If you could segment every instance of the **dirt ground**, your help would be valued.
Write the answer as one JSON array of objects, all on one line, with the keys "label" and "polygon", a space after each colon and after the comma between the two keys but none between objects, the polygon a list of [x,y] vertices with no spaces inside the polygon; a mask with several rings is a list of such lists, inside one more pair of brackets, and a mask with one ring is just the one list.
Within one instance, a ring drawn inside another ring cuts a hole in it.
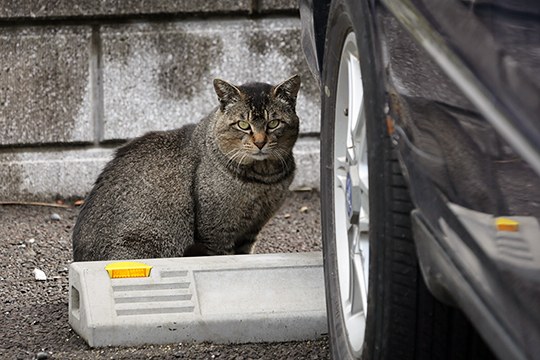
[{"label": "dirt ground", "polygon": [[[256,359],[329,359],[329,345],[326,337],[314,341],[233,345],[178,343],[169,345],[122,348],[111,348],[91,349],[68,325],[68,267],[71,261],[71,232],[79,210],[75,207],[59,208],[38,206],[0,205],[0,302],[1,318],[0,359],[235,359],[239,360]],[[279,212],[261,232],[255,252],[262,253],[316,251],[321,250],[320,216],[319,195],[314,192],[300,192],[291,194]],[[34,272],[36,268],[44,272],[47,277],[44,281],[36,280]]]}]

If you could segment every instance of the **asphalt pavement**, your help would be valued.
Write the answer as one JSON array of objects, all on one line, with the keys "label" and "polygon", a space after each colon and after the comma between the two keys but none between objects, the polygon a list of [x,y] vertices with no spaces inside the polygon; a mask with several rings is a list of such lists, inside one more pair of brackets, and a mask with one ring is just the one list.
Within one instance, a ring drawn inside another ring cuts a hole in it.
[{"label": "asphalt pavement", "polygon": [[[71,233],[78,211],[76,206],[69,204],[66,208],[30,205],[0,205],[0,288],[1,320],[0,359],[235,359],[239,360],[256,359],[329,359],[329,348],[327,336],[311,341],[275,343],[262,343],[221,345],[209,343],[177,343],[159,346],[91,348],[68,325],[68,267],[71,261]],[[255,253],[265,253],[321,251],[320,209],[318,193],[309,191],[292,193],[282,208],[260,233]]]}]

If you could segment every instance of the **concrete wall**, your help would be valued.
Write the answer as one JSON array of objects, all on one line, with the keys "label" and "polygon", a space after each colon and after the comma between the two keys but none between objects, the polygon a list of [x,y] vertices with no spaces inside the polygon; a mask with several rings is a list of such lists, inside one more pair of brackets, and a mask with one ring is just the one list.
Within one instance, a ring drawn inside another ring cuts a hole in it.
[{"label": "concrete wall", "polygon": [[300,138],[295,149],[299,169],[293,187],[307,186],[318,187],[319,175],[319,97],[318,90],[305,64],[300,43],[300,24],[295,0],[240,0],[236,1],[172,0],[140,1],[134,0],[0,0],[0,201],[78,197],[85,195],[116,147],[129,139],[151,130],[172,129],[198,120],[218,104],[211,82],[216,77],[236,83],[251,81],[280,82],[292,74],[301,73],[303,83],[298,102],[298,112],[302,122]]}]

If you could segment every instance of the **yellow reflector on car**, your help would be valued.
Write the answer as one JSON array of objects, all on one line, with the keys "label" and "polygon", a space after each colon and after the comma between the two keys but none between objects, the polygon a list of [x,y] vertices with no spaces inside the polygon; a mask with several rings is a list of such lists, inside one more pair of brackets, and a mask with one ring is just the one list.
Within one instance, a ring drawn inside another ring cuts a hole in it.
[{"label": "yellow reflector on car", "polygon": [[149,277],[152,266],[143,263],[137,262],[116,262],[108,264],[105,268],[111,278],[124,278],[145,277]]},{"label": "yellow reflector on car", "polygon": [[519,222],[516,221],[511,219],[500,217],[502,218],[496,218],[496,227],[497,231],[515,232],[519,231]]}]

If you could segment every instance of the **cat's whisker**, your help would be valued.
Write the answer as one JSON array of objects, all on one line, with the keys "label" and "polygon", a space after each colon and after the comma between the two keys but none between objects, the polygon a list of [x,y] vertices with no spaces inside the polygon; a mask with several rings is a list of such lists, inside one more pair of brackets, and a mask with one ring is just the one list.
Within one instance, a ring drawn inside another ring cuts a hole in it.
[{"label": "cat's whisker", "polygon": [[283,156],[280,155],[279,157],[282,164],[283,164],[285,171],[289,171],[289,167],[286,161],[283,157]]},{"label": "cat's whisker", "polygon": [[226,162],[225,167],[228,167],[229,165],[236,155],[234,152],[238,152],[238,149],[233,149],[224,154],[227,159],[227,164]]},{"label": "cat's whisker", "polygon": [[235,148],[236,149],[233,149],[226,153],[225,156],[228,157],[231,153],[239,151],[239,150]]},{"label": "cat's whisker", "polygon": [[229,158],[230,159],[234,158],[237,154],[239,151],[238,149],[234,149],[230,151],[225,154],[225,156]]},{"label": "cat's whisker", "polygon": [[237,169],[237,173],[240,173],[240,166],[242,165],[244,164],[242,164],[244,160],[248,155],[247,153],[244,153],[239,162],[238,161]]},{"label": "cat's whisker", "polygon": [[[236,148],[230,151],[226,154],[226,157],[229,157],[230,161],[231,160],[235,158],[240,152],[241,154],[241,149]],[[232,156],[230,156],[230,158],[229,156],[232,152]]]},{"label": "cat's whisker", "polygon": [[289,167],[285,158],[285,156],[286,156],[290,155],[284,150],[279,148],[277,148],[273,150],[273,151],[278,159],[279,159],[281,163],[286,171],[289,171]]},{"label": "cat's whisker", "polygon": [[230,157],[226,165],[226,167],[229,167],[241,153],[242,152],[238,149],[234,149],[235,153]]}]

